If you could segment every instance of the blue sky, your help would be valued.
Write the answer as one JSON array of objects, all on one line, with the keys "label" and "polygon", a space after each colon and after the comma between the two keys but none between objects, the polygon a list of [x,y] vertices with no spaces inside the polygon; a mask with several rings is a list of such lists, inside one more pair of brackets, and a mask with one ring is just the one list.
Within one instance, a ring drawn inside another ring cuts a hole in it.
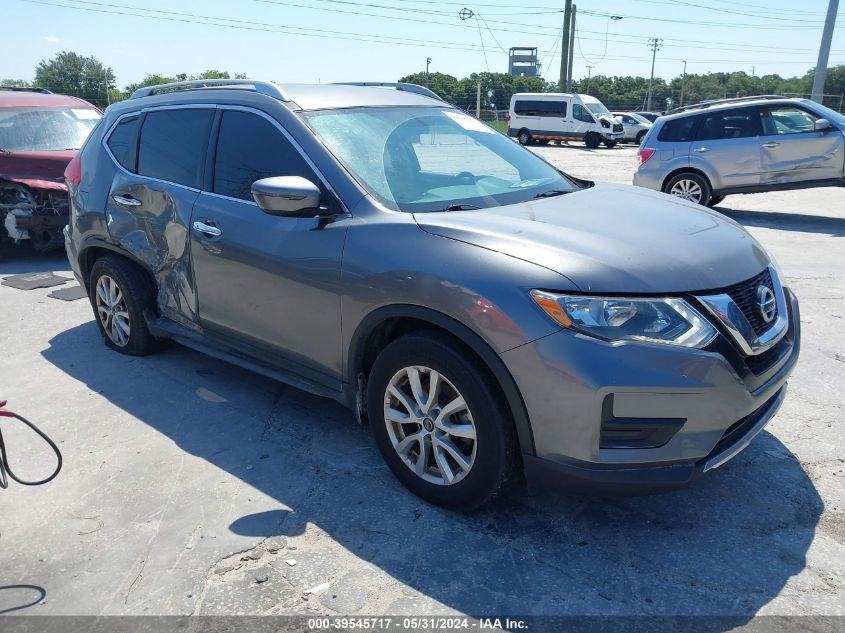
[{"label": "blue sky", "polygon": [[[547,80],[557,80],[560,61],[560,33],[564,0],[459,0],[455,2],[432,0],[83,0],[2,0],[17,27],[4,29],[0,53],[0,77],[31,79],[37,62],[65,49],[94,56],[114,69],[119,87],[142,78],[147,73],[171,74],[215,68],[283,82],[392,81],[405,74],[425,69],[426,57],[432,57],[431,70],[462,76],[478,70],[507,71],[507,48],[518,45],[538,46]],[[663,38],[654,74],[667,79],[682,73],[684,58],[689,72],[730,71],[799,75],[815,65],[828,0],[748,0],[580,0],[578,8],[574,77],[586,76],[589,64],[593,74],[647,76],[651,67],[647,38]],[[845,6],[841,6],[829,63],[845,63]],[[473,15],[462,21],[458,13],[466,6]],[[623,16],[621,20],[610,20],[609,15]]]}]

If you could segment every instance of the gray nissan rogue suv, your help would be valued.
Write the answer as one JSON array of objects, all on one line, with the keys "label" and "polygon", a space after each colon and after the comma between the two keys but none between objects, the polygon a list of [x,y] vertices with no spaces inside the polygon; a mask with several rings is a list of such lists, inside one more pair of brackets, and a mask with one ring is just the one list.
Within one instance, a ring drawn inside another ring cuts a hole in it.
[{"label": "gray nissan rogue suv", "polygon": [[778,410],[799,351],[798,303],[764,249],[738,224],[697,205],[642,188],[596,184],[567,176],[529,151],[459,110],[420,93],[414,86],[289,85],[223,80],[147,87],[109,109],[65,174],[71,191],[71,223],[65,230],[67,252],[76,276],[87,290],[105,344],[120,352],[143,356],[167,338],[347,405],[370,427],[387,465],[405,486],[432,503],[465,509],[487,503],[518,468],[533,482],[615,492],[659,490],[680,486],[736,456]]}]

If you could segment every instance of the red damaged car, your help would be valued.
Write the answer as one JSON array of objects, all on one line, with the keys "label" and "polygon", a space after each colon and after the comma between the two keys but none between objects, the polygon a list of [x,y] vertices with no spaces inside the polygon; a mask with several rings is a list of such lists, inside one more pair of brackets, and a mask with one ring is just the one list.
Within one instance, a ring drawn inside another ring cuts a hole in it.
[{"label": "red damaged car", "polygon": [[54,94],[39,88],[0,88],[0,243],[11,240],[17,243],[29,242],[35,250],[47,250],[63,247],[62,229],[68,223],[68,197],[63,175],[66,167],[101,117],[101,112],[93,105],[79,98]]}]

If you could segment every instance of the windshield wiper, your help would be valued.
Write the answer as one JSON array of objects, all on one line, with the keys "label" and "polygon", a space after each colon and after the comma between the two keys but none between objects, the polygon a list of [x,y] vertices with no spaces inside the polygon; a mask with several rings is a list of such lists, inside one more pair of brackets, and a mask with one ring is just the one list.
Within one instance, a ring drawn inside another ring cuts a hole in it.
[{"label": "windshield wiper", "polygon": [[566,194],[571,193],[571,191],[565,190],[550,190],[538,194],[534,196],[535,199],[542,198],[552,197]]},{"label": "windshield wiper", "polygon": [[469,204],[454,204],[444,208],[436,210],[436,212],[464,211],[473,210],[478,210],[482,208],[478,206]]}]

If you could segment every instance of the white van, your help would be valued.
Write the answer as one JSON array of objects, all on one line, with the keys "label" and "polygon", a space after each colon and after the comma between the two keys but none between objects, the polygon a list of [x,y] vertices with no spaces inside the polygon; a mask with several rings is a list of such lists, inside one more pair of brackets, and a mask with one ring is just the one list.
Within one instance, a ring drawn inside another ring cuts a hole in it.
[{"label": "white van", "polygon": [[623,126],[598,99],[589,95],[562,93],[516,93],[512,96],[508,118],[508,136],[517,138],[522,145],[528,145],[535,142],[582,140],[588,148],[596,148],[603,142],[609,149],[624,139]]}]

